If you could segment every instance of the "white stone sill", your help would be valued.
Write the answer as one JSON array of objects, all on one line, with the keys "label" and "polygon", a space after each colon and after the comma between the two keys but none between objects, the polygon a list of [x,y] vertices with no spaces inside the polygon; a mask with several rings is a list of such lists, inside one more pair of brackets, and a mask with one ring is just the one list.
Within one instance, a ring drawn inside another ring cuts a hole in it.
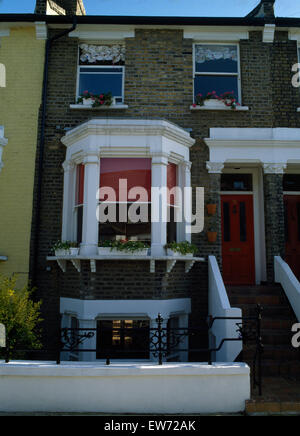
[{"label": "white stone sill", "polygon": [[190,110],[195,111],[203,110],[214,111],[229,111],[233,112],[240,111],[248,111],[250,107],[246,106],[237,106],[236,109],[231,109],[231,107],[224,106],[202,106],[198,105],[196,106],[190,106]]},{"label": "white stone sill", "polygon": [[52,261],[60,259],[65,260],[95,260],[145,260],[154,260],[158,261],[162,260],[166,261],[167,260],[176,260],[187,261],[191,260],[204,262],[206,258],[202,257],[193,257],[177,256],[179,255],[173,256],[157,256],[159,257],[149,255],[147,256],[123,255],[117,256],[119,255],[96,255],[84,256],[80,255],[76,256],[69,255],[67,256],[48,256],[47,259],[48,261]]},{"label": "white stone sill", "polygon": [[75,104],[71,104],[69,109],[82,110],[124,110],[128,108],[128,105],[121,104],[117,104],[108,106],[102,105],[104,106],[94,107],[90,105]]},{"label": "white stone sill", "polygon": [[67,256],[48,256],[46,261],[56,261],[60,268],[65,273],[67,269],[67,262],[70,261],[73,265],[77,272],[81,272],[81,260],[87,260],[90,262],[90,266],[91,272],[96,273],[96,262],[103,260],[119,260],[117,261],[124,260],[136,261],[138,260],[145,261],[149,261],[150,265],[150,272],[153,273],[155,272],[155,261],[166,261],[166,273],[170,273],[178,261],[185,261],[185,273],[188,273],[196,262],[204,262],[206,258],[200,257],[170,256],[161,256],[157,257],[151,256],[144,256],[124,255],[120,256],[116,255],[102,255],[80,256],[82,255],[74,256],[69,255]]}]

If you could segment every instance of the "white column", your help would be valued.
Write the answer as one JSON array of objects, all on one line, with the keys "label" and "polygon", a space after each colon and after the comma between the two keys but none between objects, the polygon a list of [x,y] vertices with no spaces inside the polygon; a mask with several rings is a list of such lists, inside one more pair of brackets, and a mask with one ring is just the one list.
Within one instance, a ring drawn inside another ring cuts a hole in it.
[{"label": "white column", "polygon": [[98,235],[97,206],[98,205],[97,192],[99,188],[100,164],[98,153],[94,151],[85,155],[83,162],[85,166],[84,179],[84,206],[83,219],[82,242],[80,248],[80,254],[89,256],[97,254],[98,240]]},{"label": "white column", "polygon": [[186,225],[191,226],[192,208],[192,189],[189,191],[183,188],[191,188],[191,162],[186,161],[181,164],[182,169],[183,195],[183,203],[185,209],[183,215],[183,229],[181,235],[183,239],[181,240],[191,242],[191,233],[186,231]]},{"label": "white column", "polygon": [[65,161],[62,166],[64,170],[64,183],[63,206],[62,229],[62,241],[66,241],[68,240],[73,241],[74,217],[73,212],[74,202],[75,180],[74,174],[75,172],[75,166],[73,162],[69,161]]},{"label": "white column", "polygon": [[[87,349],[96,350],[97,342],[97,334],[96,330],[79,330],[80,335],[84,334],[93,333],[93,335],[91,338],[85,339],[79,347],[81,349]],[[79,359],[80,361],[91,362],[96,361],[96,351],[89,351],[85,352],[80,352],[79,355]],[[95,320],[84,320],[80,319],[79,322],[79,328],[82,329],[96,329],[97,327],[97,321]]]},{"label": "white column", "polygon": [[[152,211],[151,214],[152,221],[151,226],[151,256],[161,256],[165,255],[165,251],[164,247],[167,240],[167,224],[166,220],[167,216],[167,202],[163,194],[163,190],[161,191],[161,195],[155,197],[154,192],[157,191],[152,189],[151,204]],[[168,157],[161,155],[152,157],[152,188],[167,189],[167,173]],[[153,222],[153,217],[155,216],[160,219],[156,222]]]}]

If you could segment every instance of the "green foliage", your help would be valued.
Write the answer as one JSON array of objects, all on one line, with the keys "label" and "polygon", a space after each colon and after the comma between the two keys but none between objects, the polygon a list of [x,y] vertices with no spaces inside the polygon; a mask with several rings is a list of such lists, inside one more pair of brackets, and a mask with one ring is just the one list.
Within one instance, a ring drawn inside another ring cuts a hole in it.
[{"label": "green foliage", "polygon": [[[11,356],[14,349],[22,350],[31,349],[41,349],[40,332],[37,327],[42,320],[40,317],[40,310],[41,302],[33,302],[31,296],[33,291],[26,286],[21,289],[17,289],[17,278],[14,276],[10,278],[0,275],[0,323],[4,324],[6,329],[7,345],[10,351]],[[19,358],[22,355],[17,354]],[[16,353],[12,354],[16,357]]]},{"label": "green foliage", "polygon": [[189,242],[187,241],[183,241],[185,242],[178,242],[180,243],[174,242],[170,243],[165,246],[165,248],[171,249],[172,251],[177,252],[178,252],[183,255],[197,252],[197,247]]},{"label": "green foliage", "polygon": [[67,250],[71,247],[71,243],[68,241],[58,241],[53,245],[53,249],[54,251],[57,250],[62,249]]}]

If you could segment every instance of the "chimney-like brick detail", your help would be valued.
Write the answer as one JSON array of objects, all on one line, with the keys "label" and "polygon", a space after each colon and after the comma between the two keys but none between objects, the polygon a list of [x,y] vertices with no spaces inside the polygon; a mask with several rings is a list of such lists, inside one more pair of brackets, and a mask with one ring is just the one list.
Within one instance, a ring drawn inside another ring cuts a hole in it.
[{"label": "chimney-like brick detail", "polygon": [[35,11],[36,14],[47,14],[47,4],[51,10],[55,13],[62,15],[86,15],[86,13],[83,2],[82,0],[54,0],[56,1],[50,0],[36,0],[36,4]]},{"label": "chimney-like brick detail", "polygon": [[261,0],[260,4],[252,11],[248,14],[248,17],[263,18],[271,19],[272,20],[275,18],[274,9],[275,0]]}]

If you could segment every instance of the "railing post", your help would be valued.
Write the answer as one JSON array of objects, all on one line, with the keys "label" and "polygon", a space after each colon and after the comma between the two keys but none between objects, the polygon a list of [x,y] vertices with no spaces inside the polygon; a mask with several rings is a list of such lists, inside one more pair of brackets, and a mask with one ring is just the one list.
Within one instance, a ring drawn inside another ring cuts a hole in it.
[{"label": "railing post", "polygon": [[162,319],[160,312],[156,320],[157,324],[158,338],[158,353],[159,365],[162,365],[163,363],[163,359],[162,334],[162,327],[163,317]]},{"label": "railing post", "polygon": [[61,338],[61,329],[59,326],[58,333],[57,349],[56,356],[56,364],[59,365],[60,365],[61,361],[60,357],[61,353],[61,347],[62,343]]},{"label": "railing post", "polygon": [[263,347],[261,335],[261,328],[262,312],[262,308],[260,304],[258,304],[257,307],[257,340],[258,360],[258,380],[259,396],[263,395],[262,394],[262,357]]}]

